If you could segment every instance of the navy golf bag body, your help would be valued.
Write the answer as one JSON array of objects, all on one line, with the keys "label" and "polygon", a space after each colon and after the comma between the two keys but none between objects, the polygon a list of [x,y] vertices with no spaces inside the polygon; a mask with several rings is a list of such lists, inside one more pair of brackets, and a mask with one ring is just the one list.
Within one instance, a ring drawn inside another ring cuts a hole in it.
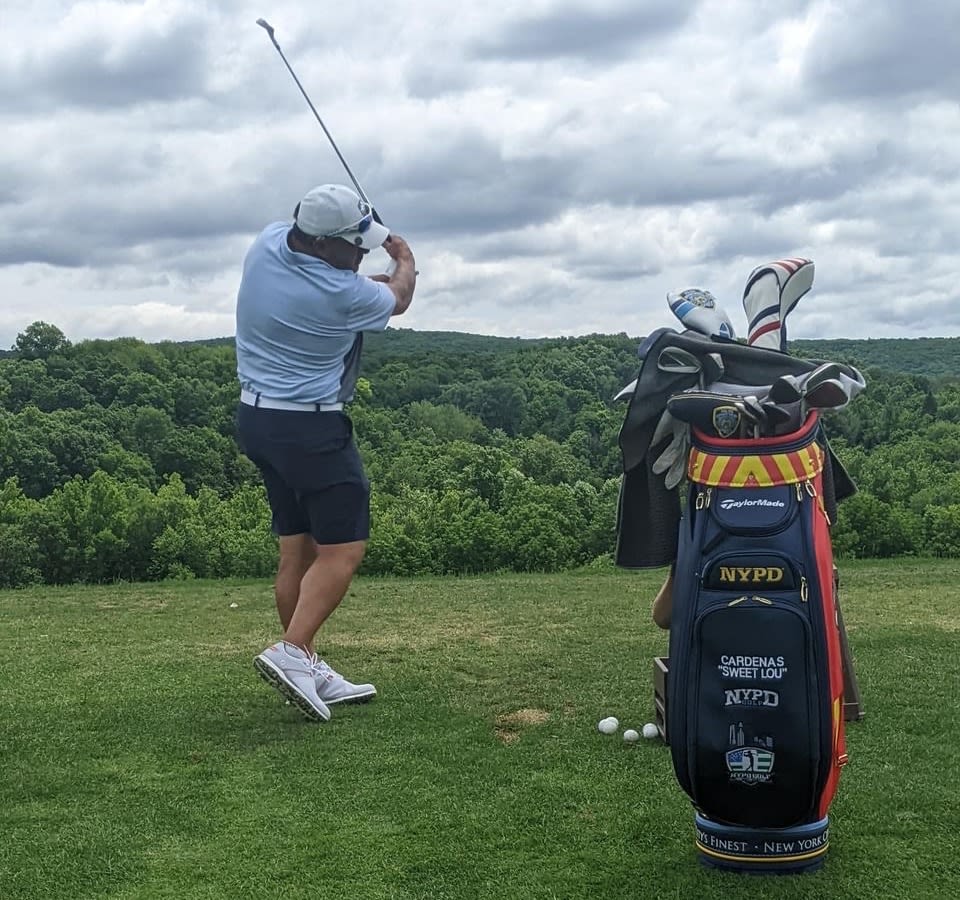
[{"label": "navy golf bag body", "polygon": [[811,411],[801,429],[782,436],[735,439],[713,438],[693,427],[688,466],[689,491],[681,523],[673,591],[667,721],[673,764],[678,782],[696,807],[697,848],[703,864],[733,870],[784,873],[820,868],[828,848],[828,813],[846,757],[843,710],[843,675],[829,522],[823,501],[824,444],[816,411]]}]

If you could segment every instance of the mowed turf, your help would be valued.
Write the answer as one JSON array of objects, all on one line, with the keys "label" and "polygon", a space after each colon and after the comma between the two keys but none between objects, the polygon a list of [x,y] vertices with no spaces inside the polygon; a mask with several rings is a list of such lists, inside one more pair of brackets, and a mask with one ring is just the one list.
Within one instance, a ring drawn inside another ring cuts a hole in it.
[{"label": "mowed turf", "polygon": [[842,562],[842,604],[867,718],[848,726],[849,761],[832,811],[831,845],[824,870],[813,875],[762,878],[704,871],[695,860],[691,806],[674,781],[668,749],[657,740],[629,744],[596,731],[597,720],[611,714],[637,729],[653,719],[651,659],[666,652],[666,636],[649,621],[649,606],[663,572],[588,571],[564,575],[358,581],[323,633],[322,654],[349,677],[376,682],[381,696],[365,706],[337,706],[329,724],[309,723],[254,674],[252,656],[277,637],[268,582],[192,582],[0,592],[0,898],[178,898],[309,898],[313,900],[439,898],[951,898],[960,896],[960,724],[957,713],[960,561]]}]

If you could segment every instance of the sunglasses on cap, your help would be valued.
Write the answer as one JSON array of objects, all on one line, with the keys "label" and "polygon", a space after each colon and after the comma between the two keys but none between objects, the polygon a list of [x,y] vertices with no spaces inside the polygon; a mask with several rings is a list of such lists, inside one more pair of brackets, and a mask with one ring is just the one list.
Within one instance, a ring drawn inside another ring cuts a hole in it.
[{"label": "sunglasses on cap", "polygon": [[[327,233],[324,237],[336,237],[355,232],[362,235],[369,229],[373,221],[370,208],[366,203],[361,203],[360,210],[363,214],[362,218],[350,224]],[[359,244],[361,239],[357,238],[354,243]]]}]

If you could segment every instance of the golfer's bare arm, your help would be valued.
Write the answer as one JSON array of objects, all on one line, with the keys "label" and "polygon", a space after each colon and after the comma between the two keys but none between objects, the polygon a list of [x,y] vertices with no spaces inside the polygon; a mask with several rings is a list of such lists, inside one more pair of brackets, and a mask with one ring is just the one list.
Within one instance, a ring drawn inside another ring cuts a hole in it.
[{"label": "golfer's bare arm", "polygon": [[673,600],[672,596],[674,576],[672,570],[668,574],[654,601],[652,611],[652,618],[656,625],[662,629],[669,630],[671,622]]},{"label": "golfer's bare arm", "polygon": [[416,276],[415,259],[406,241],[398,235],[391,235],[382,246],[397,265],[395,269],[385,280],[381,275],[376,280],[383,280],[393,293],[396,299],[396,304],[392,315],[399,315],[405,312],[411,304],[416,284]]}]

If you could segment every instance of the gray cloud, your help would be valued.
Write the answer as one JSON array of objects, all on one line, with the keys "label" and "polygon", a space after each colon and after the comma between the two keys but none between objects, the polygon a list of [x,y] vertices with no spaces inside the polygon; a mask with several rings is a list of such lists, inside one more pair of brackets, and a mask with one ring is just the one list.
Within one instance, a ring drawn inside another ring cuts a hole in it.
[{"label": "gray cloud", "polygon": [[649,41],[681,26],[697,3],[680,0],[637,0],[614,5],[595,3],[562,3],[543,11],[505,21],[490,34],[473,42],[473,53],[480,58],[523,60],[554,59],[561,57],[575,57],[596,63],[601,63],[622,57],[640,42]]},{"label": "gray cloud", "polygon": [[872,99],[907,96],[918,93],[946,94],[956,97],[960,84],[960,6],[951,2],[893,2],[879,3],[874,0],[846,0],[841,4],[832,4],[826,7],[811,37],[804,63],[804,77],[813,90],[821,96]]},{"label": "gray cloud", "polygon": [[51,107],[62,105],[102,108],[175,100],[202,90],[207,77],[205,48],[208,41],[207,23],[194,15],[181,20],[171,20],[157,27],[149,24],[118,39],[109,33],[87,30],[76,36],[68,35],[52,54],[46,49],[28,52],[13,66],[8,65],[0,95],[4,103]]},{"label": "gray cloud", "polygon": [[[672,321],[663,296],[668,288],[696,284],[712,289],[737,315],[744,279],[755,266],[785,255],[810,255],[817,263],[817,283],[793,316],[791,337],[839,337],[959,333],[955,236],[960,226],[960,109],[954,71],[957,13],[932,0],[915,0],[906,19],[900,3],[867,6],[858,0],[701,0],[697,3],[578,3],[537,0],[525,17],[429,0],[372,14],[347,7],[331,8],[322,25],[299,4],[278,0],[268,13],[285,51],[352,167],[388,224],[411,241],[422,273],[417,298],[402,326],[532,336],[596,331],[642,333]],[[228,332],[241,261],[252,237],[268,221],[287,219],[300,196],[314,184],[348,178],[255,17],[265,12],[240,0],[192,6],[184,0],[38,0],[29,8],[12,8],[0,40],[0,261],[0,347],[37,317],[60,325],[71,339],[133,332],[146,339],[220,336]],[[386,255],[377,250],[364,266],[382,272]]]},{"label": "gray cloud", "polygon": [[428,99],[459,94],[477,85],[480,76],[475,70],[464,66],[461,60],[443,60],[431,59],[417,62],[408,67],[405,77],[407,89],[414,98]]}]

